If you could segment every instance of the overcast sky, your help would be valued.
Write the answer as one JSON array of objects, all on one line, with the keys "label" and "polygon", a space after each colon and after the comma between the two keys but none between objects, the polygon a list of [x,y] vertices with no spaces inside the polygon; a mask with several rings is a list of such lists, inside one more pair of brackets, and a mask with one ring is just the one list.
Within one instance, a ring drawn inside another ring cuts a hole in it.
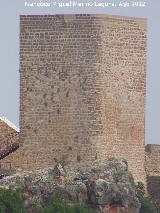
[{"label": "overcast sky", "polygon": [[[77,14],[86,13],[107,14],[129,16],[148,18],[148,32],[147,75],[147,87],[146,110],[146,143],[160,143],[160,11],[160,1],[156,0],[146,0],[147,6],[145,7],[104,7],[106,8],[98,7],[92,7],[88,8],[84,7],[67,7],[63,8],[53,7],[25,7],[25,0],[1,0],[0,5],[0,101],[0,115],[6,117],[16,125],[19,126],[19,15],[28,14],[68,14],[79,13]],[[120,0],[96,0],[97,3],[102,2],[114,2],[117,6]],[[41,0],[41,2],[46,2],[51,3],[56,2],[56,0]],[[123,2],[145,2],[138,0],[132,1],[130,0],[120,1]],[[39,0],[26,0],[27,4],[29,2],[40,2]],[[58,1],[61,2],[70,2],[66,0]],[[79,2],[83,2],[84,0],[76,0]],[[91,0],[86,2],[96,2]]]}]

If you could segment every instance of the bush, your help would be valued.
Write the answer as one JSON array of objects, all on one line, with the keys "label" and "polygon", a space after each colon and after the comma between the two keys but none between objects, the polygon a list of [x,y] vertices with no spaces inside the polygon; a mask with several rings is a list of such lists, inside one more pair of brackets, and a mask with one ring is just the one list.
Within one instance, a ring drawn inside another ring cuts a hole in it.
[{"label": "bush", "polygon": [[140,213],[160,213],[160,205],[156,204],[150,197],[145,196],[145,189],[143,183],[139,182],[138,182],[136,186],[136,193],[140,203],[141,204]]},{"label": "bush", "polygon": [[52,212],[57,213],[97,213],[93,210],[88,208],[82,207],[83,206],[76,204],[78,205],[73,204],[75,205],[70,205],[65,203],[61,201],[62,202],[51,202],[48,207],[45,208],[41,210],[41,213],[54,213]]},{"label": "bush", "polygon": [[160,213],[160,210],[159,212],[155,204],[151,199],[152,198],[146,197],[140,197],[139,200],[141,204],[141,206],[140,213]]},{"label": "bush", "polygon": [[59,193],[57,191],[53,196],[47,207],[41,208],[40,212],[43,213],[54,213],[52,212],[57,213],[96,213],[96,211],[92,209],[86,208],[78,204],[74,204],[70,205],[63,201],[60,197]]},{"label": "bush", "polygon": [[20,195],[20,190],[16,189],[18,190],[5,189],[1,188],[0,191],[0,213],[23,213],[27,212],[25,210],[23,201]]}]

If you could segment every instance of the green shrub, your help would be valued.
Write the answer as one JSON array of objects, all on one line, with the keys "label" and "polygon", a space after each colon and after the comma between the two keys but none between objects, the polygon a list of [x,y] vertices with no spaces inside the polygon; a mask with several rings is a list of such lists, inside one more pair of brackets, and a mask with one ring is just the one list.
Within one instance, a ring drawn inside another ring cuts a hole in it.
[{"label": "green shrub", "polygon": [[71,204],[73,205],[68,204],[61,199],[59,194],[57,191],[53,196],[47,207],[41,208],[40,212],[43,213],[96,213],[96,211],[92,209],[86,208],[78,204]]},{"label": "green shrub", "polygon": [[88,208],[86,208],[80,205],[76,204],[72,205],[66,204],[67,203],[60,201],[62,202],[51,202],[48,207],[43,208],[41,211],[41,213],[97,213],[93,210]]},{"label": "green shrub", "polygon": [[140,213],[160,213],[160,205],[156,204],[151,198],[145,195],[145,191],[144,184],[140,182],[138,182],[136,186],[136,193],[140,203],[141,204]]},{"label": "green shrub", "polygon": [[16,189],[18,190],[5,189],[1,188],[0,191],[0,213],[23,213],[27,212],[25,210],[23,201],[20,194],[20,190]]},{"label": "green shrub", "polygon": [[151,199],[152,198],[147,197],[143,196],[145,197],[139,197],[139,202],[140,200],[141,206],[140,213],[160,213],[160,211],[156,211],[158,210],[155,204]]}]

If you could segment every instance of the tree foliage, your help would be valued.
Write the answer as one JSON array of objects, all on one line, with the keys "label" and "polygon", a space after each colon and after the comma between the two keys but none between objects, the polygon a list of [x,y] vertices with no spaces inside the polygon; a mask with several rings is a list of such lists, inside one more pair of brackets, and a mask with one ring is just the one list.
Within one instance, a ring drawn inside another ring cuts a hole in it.
[{"label": "tree foliage", "polygon": [[41,208],[40,212],[43,213],[54,213],[52,212],[57,213],[96,213],[98,212],[92,209],[86,208],[83,206],[79,204],[68,204],[64,201],[61,198],[59,191],[57,190],[53,195],[53,196],[49,203],[47,207],[45,207]]},{"label": "tree foliage", "polygon": [[1,188],[0,191],[0,213],[26,213],[24,206],[23,199],[22,201],[20,190],[16,189],[16,190],[7,189]]}]

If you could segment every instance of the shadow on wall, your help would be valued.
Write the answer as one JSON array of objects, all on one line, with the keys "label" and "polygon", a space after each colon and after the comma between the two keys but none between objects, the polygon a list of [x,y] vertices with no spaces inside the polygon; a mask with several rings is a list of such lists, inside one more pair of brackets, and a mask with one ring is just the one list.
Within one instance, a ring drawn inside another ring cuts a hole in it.
[{"label": "shadow on wall", "polygon": [[149,194],[152,198],[153,199],[157,202],[160,203],[160,176],[147,176],[148,194],[149,192]]}]

